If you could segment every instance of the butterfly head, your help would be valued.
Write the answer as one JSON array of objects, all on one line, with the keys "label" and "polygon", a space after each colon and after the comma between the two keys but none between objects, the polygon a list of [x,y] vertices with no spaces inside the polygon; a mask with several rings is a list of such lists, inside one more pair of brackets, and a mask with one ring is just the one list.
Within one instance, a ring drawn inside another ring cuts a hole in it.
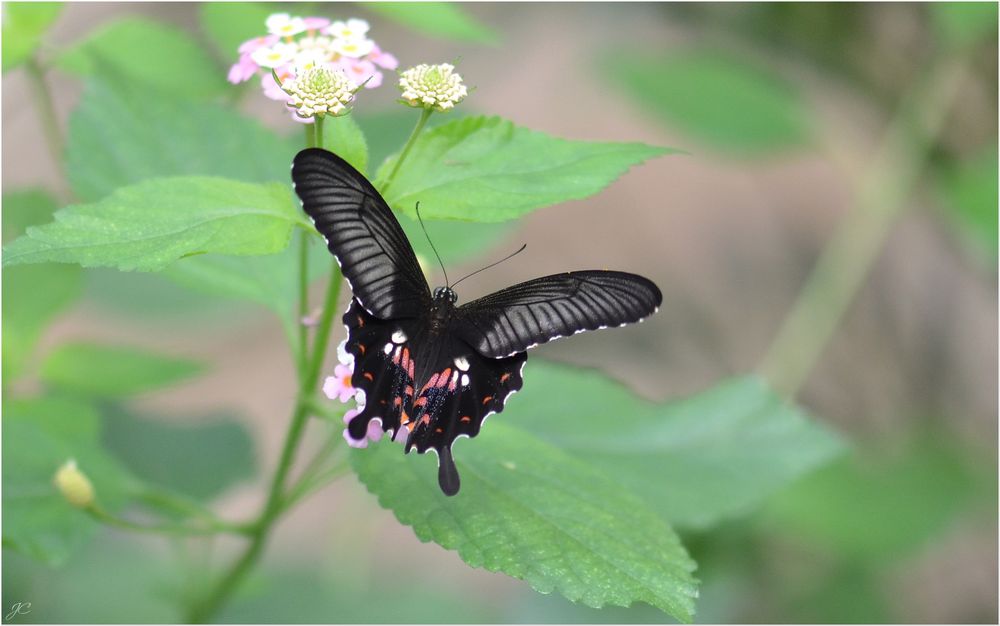
[{"label": "butterfly head", "polygon": [[433,292],[433,297],[436,302],[446,301],[453,304],[457,301],[458,297],[456,292],[449,287],[437,287]]}]

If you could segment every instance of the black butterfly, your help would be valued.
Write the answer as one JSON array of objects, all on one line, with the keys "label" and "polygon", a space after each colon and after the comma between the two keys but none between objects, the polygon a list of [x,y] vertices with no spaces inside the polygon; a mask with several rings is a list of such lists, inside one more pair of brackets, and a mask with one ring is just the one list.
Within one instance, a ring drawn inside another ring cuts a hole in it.
[{"label": "black butterfly", "polygon": [[652,281],[634,274],[602,270],[568,272],[527,281],[457,307],[457,294],[448,286],[430,290],[412,248],[387,203],[365,177],[341,158],[323,149],[305,149],[295,157],[292,169],[293,184],[304,208],[338,262],[353,291],[353,300],[343,319],[348,331],[346,349],[355,359],[351,383],[365,393],[365,409],[348,423],[348,432],[353,439],[364,439],[371,420],[377,419],[394,440],[406,431],[405,452],[415,447],[419,454],[434,449],[439,459],[439,485],[446,495],[456,495],[461,485],[451,452],[452,443],[460,436],[476,437],[487,416],[502,411],[508,397],[520,389],[527,350],[541,343],[580,332],[636,322],[657,311],[663,297]]}]

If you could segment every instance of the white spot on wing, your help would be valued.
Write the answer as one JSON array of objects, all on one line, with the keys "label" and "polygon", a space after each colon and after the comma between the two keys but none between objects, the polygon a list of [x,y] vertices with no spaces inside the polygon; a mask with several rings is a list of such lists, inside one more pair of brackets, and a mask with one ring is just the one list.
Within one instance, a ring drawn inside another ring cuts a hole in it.
[{"label": "white spot on wing", "polygon": [[470,365],[467,359],[463,356],[459,356],[454,359],[454,364],[460,371],[465,372],[469,370]]},{"label": "white spot on wing", "polygon": [[393,349],[393,345],[392,343],[388,343],[384,346],[383,350],[386,355],[392,354],[391,353]]},{"label": "white spot on wing", "polygon": [[402,330],[396,330],[391,337],[392,341],[397,344],[401,344],[407,341],[407,337]]},{"label": "white spot on wing", "polygon": [[463,387],[465,387],[469,385],[470,381],[469,377],[467,374],[463,374],[461,379],[461,383]]}]

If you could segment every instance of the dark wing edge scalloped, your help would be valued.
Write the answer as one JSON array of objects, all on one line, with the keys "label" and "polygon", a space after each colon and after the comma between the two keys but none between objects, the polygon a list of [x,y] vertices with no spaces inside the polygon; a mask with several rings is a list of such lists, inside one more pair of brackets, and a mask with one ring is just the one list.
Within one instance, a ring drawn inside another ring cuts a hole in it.
[{"label": "dark wing edge scalloped", "polygon": [[545,276],[512,286],[461,306],[456,312],[458,334],[479,353],[490,358],[503,358],[559,338],[583,332],[640,322],[657,311],[662,301],[662,293],[652,281],[636,274],[606,270],[586,270]]},{"label": "dark wing edge scalloped", "polygon": [[411,245],[393,213],[379,193],[364,176],[343,159],[327,150],[310,148],[299,152],[293,161],[292,172],[293,186],[304,210],[317,230],[324,238],[356,297],[369,313],[383,319],[418,316],[429,306],[430,291]]}]

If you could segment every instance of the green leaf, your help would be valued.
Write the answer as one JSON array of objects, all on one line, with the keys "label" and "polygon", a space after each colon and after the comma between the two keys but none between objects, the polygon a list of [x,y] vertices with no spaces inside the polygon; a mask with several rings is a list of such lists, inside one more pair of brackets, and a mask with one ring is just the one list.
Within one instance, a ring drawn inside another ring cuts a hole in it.
[{"label": "green leaf", "polygon": [[497,42],[498,36],[494,31],[471,17],[460,4],[440,2],[422,2],[418,3],[404,2],[369,2],[362,5],[367,9],[425,35],[441,39],[491,44]]},{"label": "green leaf", "polygon": [[[266,307],[278,315],[288,336],[293,338],[299,323],[297,304],[298,285],[297,278],[299,253],[297,243],[278,254],[255,257],[235,257],[216,255],[205,255],[180,261],[167,268],[163,275],[178,285],[207,294],[251,301]],[[328,274],[334,263],[330,254],[321,240],[315,237],[309,237],[309,283]]]},{"label": "green leaf", "polygon": [[51,220],[52,215],[58,207],[56,200],[46,191],[38,189],[29,189],[4,193],[2,197],[2,239],[4,243],[22,234],[27,227],[44,223]]},{"label": "green leaf", "polygon": [[43,331],[56,316],[68,308],[81,293],[82,283],[82,273],[79,267],[58,265],[34,265],[20,267],[4,268],[2,274],[2,371],[4,381],[9,381],[21,373]]},{"label": "green leaf", "polygon": [[934,2],[927,5],[939,38],[947,45],[959,47],[971,45],[990,36],[996,41],[998,16],[996,3],[988,2]]},{"label": "green leaf", "polygon": [[622,86],[630,96],[670,127],[676,128],[717,149],[753,154],[801,145],[810,138],[810,113],[790,84],[762,69],[738,60],[707,52],[691,52],[686,54],[660,58],[631,53],[608,56],[602,64],[608,77]]},{"label": "green leaf", "polygon": [[982,154],[947,170],[940,178],[940,191],[957,226],[979,245],[996,258],[998,247],[997,233],[998,229],[998,160],[997,147],[994,146]]},{"label": "green leaf", "polygon": [[70,182],[76,195],[86,201],[98,200],[118,188],[150,178],[183,175],[218,176],[249,182],[279,182],[289,186],[291,160],[303,140],[285,139],[231,110],[207,103],[179,99],[166,93],[151,99],[135,86],[108,79],[88,80],[82,101],[70,117],[67,152],[67,165]]},{"label": "green leaf", "polygon": [[185,416],[181,423],[174,417],[140,417],[120,407],[112,407],[105,414],[103,440],[105,445],[133,474],[151,484],[158,485],[199,500],[207,500],[218,496],[236,484],[253,476],[256,469],[254,443],[245,425],[238,418],[228,415]]},{"label": "green leaf", "polygon": [[246,41],[267,34],[265,20],[274,11],[268,4],[240,2],[208,2],[199,5],[199,17],[201,26],[218,51],[222,59],[232,62],[237,61],[239,45]]},{"label": "green leaf", "polygon": [[986,509],[996,511],[995,463],[989,470],[987,480],[978,480],[965,458],[968,453],[964,446],[939,433],[924,434],[916,438],[895,454],[887,454],[885,445],[865,455],[860,453],[845,458],[805,478],[770,504],[765,512],[764,520],[784,536],[803,537],[811,546],[824,547],[839,554],[881,565],[889,559],[901,557],[918,549],[945,529],[958,513],[970,504],[977,493],[985,494],[993,501]]},{"label": "green leaf", "polygon": [[[750,377],[731,380],[688,398],[655,404],[641,399],[621,385],[597,373],[533,361],[526,368],[526,388],[514,397],[504,419],[531,432],[562,450],[571,453],[641,497],[645,503],[674,524],[701,528],[749,510],[794,480],[830,460],[844,449],[837,437],[776,396],[760,379]],[[566,406],[566,398],[572,398],[572,408]]]},{"label": "green leaf", "polygon": [[34,52],[45,32],[55,20],[62,8],[62,2],[7,2],[3,4],[2,43],[2,69],[4,73],[26,61]]},{"label": "green leaf", "polygon": [[[144,19],[128,18],[115,21],[64,52],[57,60],[56,65],[65,71],[82,76],[110,73],[120,76],[129,82],[146,87],[146,101],[155,101],[161,94],[150,93],[149,89],[180,95],[210,98],[224,92],[227,88],[224,71],[218,65],[194,39],[177,29]],[[156,118],[149,116],[146,123],[152,123]]]},{"label": "green leaf", "polygon": [[42,366],[41,375],[43,382],[59,389],[83,395],[101,397],[122,397],[168,386],[201,373],[205,368],[196,361],[165,356],[138,349],[79,343],[62,344],[48,355]]},{"label": "green leaf", "polygon": [[350,456],[362,481],[385,508],[391,508],[401,523],[412,526],[418,538],[456,551],[467,564],[523,579],[542,594],[557,591],[568,598],[595,608],[608,604],[626,606],[638,601],[649,603],[682,621],[691,620],[697,585],[691,574],[694,566],[672,529],[640,501],[599,471],[523,431],[502,423],[490,423],[488,436],[476,440],[475,445],[456,445],[456,457],[463,484],[460,494],[449,498],[440,493],[433,456],[404,455],[400,446],[387,440]]},{"label": "green leaf", "polygon": [[366,174],[368,167],[368,149],[364,133],[352,115],[337,117],[328,117],[324,120],[323,129],[323,144],[324,148],[337,154],[344,159],[362,173]]},{"label": "green leaf", "polygon": [[61,564],[96,531],[98,524],[85,513],[66,502],[51,482],[58,468],[69,459],[75,459],[79,468],[89,479],[95,490],[97,502],[108,511],[120,508],[131,480],[121,467],[105,454],[98,444],[99,420],[92,408],[87,405],[67,400],[39,398],[5,403],[3,421],[3,543],[51,565]]},{"label": "green leaf", "polygon": [[29,228],[26,235],[4,247],[4,265],[45,262],[77,263],[85,267],[106,266],[126,270],[157,271],[183,257],[208,253],[240,255],[273,254],[286,248],[293,225],[303,225],[303,219],[291,202],[290,192],[284,185],[255,185],[220,178],[188,177],[154,179],[123,188],[99,202],[65,208],[55,213],[56,221],[43,226]]},{"label": "green leaf", "polygon": [[498,117],[479,116],[460,119],[424,132],[416,142],[388,189],[384,189],[384,182],[395,161],[391,158],[381,168],[378,175],[379,187],[392,207],[411,214],[418,200],[424,217],[494,222],[514,219],[540,207],[596,194],[632,166],[671,150],[638,143],[606,143],[562,140],[520,127]]}]

